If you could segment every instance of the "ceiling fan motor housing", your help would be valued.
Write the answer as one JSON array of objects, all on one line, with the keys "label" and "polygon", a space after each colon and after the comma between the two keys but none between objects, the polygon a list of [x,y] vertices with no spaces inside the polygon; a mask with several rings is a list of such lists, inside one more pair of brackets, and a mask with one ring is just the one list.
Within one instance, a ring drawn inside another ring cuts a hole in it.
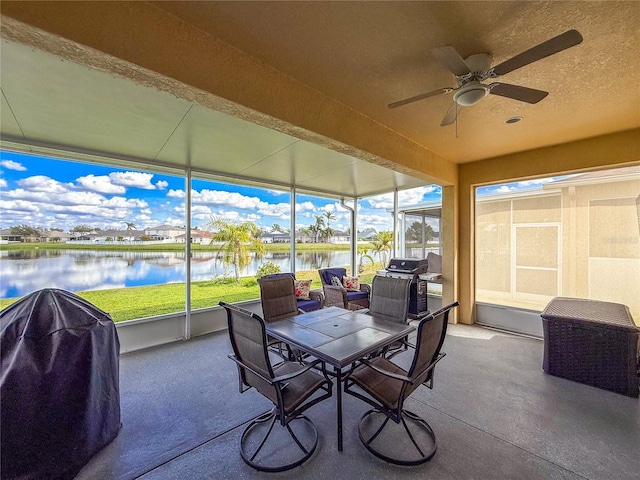
[{"label": "ceiling fan motor housing", "polygon": [[489,93],[490,87],[477,82],[471,82],[458,89],[453,97],[454,101],[461,106],[470,106],[475,104],[483,98]]}]

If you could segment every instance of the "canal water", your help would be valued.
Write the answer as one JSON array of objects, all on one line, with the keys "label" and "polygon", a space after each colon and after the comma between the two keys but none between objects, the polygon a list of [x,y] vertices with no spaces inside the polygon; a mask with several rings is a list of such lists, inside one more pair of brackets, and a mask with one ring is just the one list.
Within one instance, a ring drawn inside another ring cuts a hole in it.
[{"label": "canal water", "polygon": [[[0,298],[17,298],[43,288],[58,288],[73,292],[92,290],[154,285],[185,281],[186,267],[184,252],[136,252],[77,250],[37,250],[19,251],[0,251]],[[193,252],[191,266],[192,281],[204,281],[234,275],[234,268],[224,264],[211,252]],[[296,270],[314,270],[331,266],[344,266],[350,263],[350,251],[307,251],[296,253]],[[264,262],[271,262],[279,266],[282,272],[292,271],[289,252],[270,252],[258,260],[253,255],[249,266],[241,271],[241,276],[253,276]]]}]

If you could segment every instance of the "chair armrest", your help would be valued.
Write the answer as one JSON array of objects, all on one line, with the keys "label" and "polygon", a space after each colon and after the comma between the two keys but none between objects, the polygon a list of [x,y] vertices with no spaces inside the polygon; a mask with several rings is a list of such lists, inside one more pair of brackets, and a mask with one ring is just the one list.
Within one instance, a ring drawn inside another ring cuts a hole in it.
[{"label": "chair armrest", "polygon": [[272,383],[279,383],[287,381],[298,376],[316,366],[324,362],[318,359],[310,363],[307,363],[303,369],[287,374],[276,377],[272,379]]},{"label": "chair armrest", "polygon": [[322,305],[323,303],[324,305],[324,294],[322,289],[314,289],[316,290],[311,290],[309,293],[310,299],[313,300],[320,301]]},{"label": "chair armrest", "polygon": [[415,375],[415,378],[411,378],[406,376],[396,374],[385,370],[375,366],[371,364],[366,360],[361,360],[360,362],[368,367],[381,374],[390,378],[405,382],[412,384],[416,383],[416,378],[418,378],[425,373],[430,371],[434,369],[436,365],[447,353],[439,353],[438,357],[422,371]]},{"label": "chair armrest", "polygon": [[329,306],[336,306],[343,307],[347,304],[345,296],[346,292],[343,288],[331,285],[323,285],[324,293],[324,305],[328,307]]},{"label": "chair armrest", "polygon": [[366,292],[370,294],[371,290],[371,288],[370,284],[362,283],[360,285],[360,291],[362,292]]},{"label": "chair armrest", "polygon": [[363,359],[359,361],[368,367],[381,374],[388,377],[404,382],[409,383],[413,383],[413,379],[409,377],[397,374],[380,368],[376,366],[371,364],[367,360]]},{"label": "chair armrest", "polygon": [[235,362],[238,366],[249,371],[258,377],[266,382],[271,385],[273,385],[273,384],[272,380],[265,377],[261,374],[252,369],[237,359],[235,355],[229,354],[228,357],[229,358]]}]

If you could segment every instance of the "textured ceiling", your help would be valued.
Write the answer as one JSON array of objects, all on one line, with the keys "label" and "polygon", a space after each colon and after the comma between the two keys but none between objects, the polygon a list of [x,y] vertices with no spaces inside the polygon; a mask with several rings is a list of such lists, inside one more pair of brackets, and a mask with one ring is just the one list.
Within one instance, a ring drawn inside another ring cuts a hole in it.
[{"label": "textured ceiling", "polygon": [[[640,127],[640,47],[640,2],[553,1],[447,2],[442,1],[274,2],[3,2],[0,123],[3,146],[8,144],[83,154],[182,168],[188,165],[198,172],[278,185],[338,196],[367,196],[439,181],[444,185],[456,180],[452,163],[470,162]],[[530,104],[493,95],[460,110],[457,124],[441,127],[440,122],[452,103],[452,94],[439,95],[390,110],[387,104],[439,88],[455,87],[455,78],[431,52],[436,47],[451,45],[464,57],[478,53],[491,54],[493,66],[570,29],[577,29],[585,40],[580,44],[504,75],[498,80],[550,92],[540,103]],[[269,120],[257,125],[243,120],[248,109]],[[245,73],[254,71],[277,78],[273,83],[258,81]],[[320,117],[330,114],[306,129],[303,121]],[[523,121],[507,126],[505,119],[520,115]],[[304,98],[319,102],[307,109]],[[264,104],[286,108],[260,110]],[[349,134],[362,142],[349,144]],[[183,71],[197,75],[181,79]],[[215,66],[227,67],[220,75]],[[384,138],[378,145],[376,132]],[[297,89],[292,94],[283,85]]]},{"label": "textured ceiling", "polygon": [[[341,102],[457,164],[639,127],[640,123],[640,92],[638,71],[640,66],[640,2],[552,1],[446,2],[425,1],[421,2],[155,2],[156,6]],[[439,88],[455,86],[454,76],[429,52],[436,47],[450,44],[464,57],[477,53],[492,54],[494,65],[570,29],[577,29],[585,39],[581,44],[504,75],[499,80],[550,92],[548,97],[534,105],[490,94],[475,106],[462,108],[456,125],[441,127],[439,123],[452,102],[451,94],[426,99],[395,109],[386,108],[389,103]],[[523,121],[507,126],[505,119],[522,115]]]}]

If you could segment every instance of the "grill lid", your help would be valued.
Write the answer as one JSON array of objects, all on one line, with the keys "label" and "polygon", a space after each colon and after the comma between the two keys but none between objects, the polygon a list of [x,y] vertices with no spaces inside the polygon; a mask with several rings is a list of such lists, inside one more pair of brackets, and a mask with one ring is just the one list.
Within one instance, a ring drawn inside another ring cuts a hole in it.
[{"label": "grill lid", "polygon": [[390,272],[399,272],[406,273],[417,274],[426,273],[428,264],[427,259],[401,258],[394,258],[390,260],[389,266],[386,268]]}]

